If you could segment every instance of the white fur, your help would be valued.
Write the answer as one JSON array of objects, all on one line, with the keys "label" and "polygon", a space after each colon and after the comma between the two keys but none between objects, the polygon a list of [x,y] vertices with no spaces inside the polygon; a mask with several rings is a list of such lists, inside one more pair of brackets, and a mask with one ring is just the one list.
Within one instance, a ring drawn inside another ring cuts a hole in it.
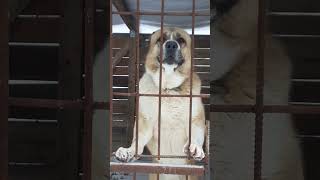
[{"label": "white fur", "polygon": [[[173,65],[163,64],[161,65],[163,66],[162,73],[162,80],[161,78],[162,84],[162,88],[165,89],[172,89],[178,87],[183,83],[185,79],[182,75],[175,71],[173,70],[178,66],[174,64]],[[156,87],[159,88],[160,80],[160,68],[159,68],[156,73],[153,73],[149,72],[150,77],[151,76]]]}]

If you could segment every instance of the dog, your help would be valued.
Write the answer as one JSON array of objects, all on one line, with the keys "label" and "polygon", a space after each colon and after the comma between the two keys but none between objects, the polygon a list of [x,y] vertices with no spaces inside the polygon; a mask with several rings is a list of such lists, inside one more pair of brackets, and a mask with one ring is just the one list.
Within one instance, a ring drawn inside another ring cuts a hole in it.
[{"label": "dog", "polygon": [[[168,95],[189,95],[191,90],[190,82],[192,78],[192,95],[200,95],[201,85],[201,80],[195,72],[191,72],[191,38],[187,32],[182,29],[174,27],[165,27],[163,30],[163,44],[161,44],[161,30],[156,31],[151,35],[149,48],[145,62],[145,72],[139,82],[139,94],[159,94],[160,82],[160,71],[162,71],[162,76],[161,93]],[[204,158],[205,154],[202,147],[205,139],[205,115],[204,106],[200,97],[192,97],[192,115],[191,119],[192,123],[191,144],[189,144],[189,119],[190,97],[161,97],[161,104],[160,155],[189,155],[196,161]],[[123,162],[127,162],[133,159],[135,154],[142,154],[144,147],[148,148],[152,155],[158,155],[158,109],[159,97],[141,96],[139,101],[138,132],[138,138],[135,137],[136,129],[135,127],[131,146],[127,148],[120,147],[115,154],[116,158]],[[159,163],[178,164],[189,164],[193,163],[187,159],[177,159],[163,158],[155,161]],[[186,180],[186,175],[172,175],[160,174],[160,180]],[[150,175],[149,180],[157,179],[155,175]],[[197,179],[197,177],[191,176],[187,179]],[[138,140],[138,149],[136,153],[136,146]],[[162,60],[162,69],[160,69],[160,63]],[[163,56],[160,55],[162,48]]]},{"label": "dog", "polygon": [[[213,91],[211,95],[211,104],[224,104],[229,105],[236,104],[255,105],[256,97],[256,62],[258,50],[257,48],[258,0],[218,0],[213,5],[215,9],[215,17],[211,24],[213,37],[211,40],[212,47],[211,76]],[[218,180],[253,180],[254,130],[254,114],[250,113],[211,113],[211,117],[213,121],[211,130],[214,141],[213,152],[214,158],[211,162],[214,169],[213,179]],[[295,136],[295,131],[292,124],[290,114],[264,114],[262,162],[262,180],[304,180],[303,173],[301,151],[298,141]],[[291,67],[290,60],[283,45],[277,40],[273,38],[267,31],[264,35],[266,41],[265,45],[264,80],[264,104],[269,105],[284,105],[288,104],[288,96],[290,85]]]}]

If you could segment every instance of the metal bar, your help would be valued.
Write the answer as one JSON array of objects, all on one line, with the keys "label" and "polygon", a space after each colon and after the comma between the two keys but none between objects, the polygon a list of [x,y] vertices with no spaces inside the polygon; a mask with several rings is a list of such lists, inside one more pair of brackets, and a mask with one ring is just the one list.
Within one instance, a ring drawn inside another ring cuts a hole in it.
[{"label": "metal bar", "polygon": [[[147,96],[162,97],[189,97],[191,96],[189,95],[178,95],[162,94],[139,94],[139,96]],[[127,96],[125,97],[130,96],[128,97],[133,96],[137,96],[137,93],[122,93],[114,92],[114,95],[121,96]],[[191,97],[195,97],[210,98],[210,95],[206,94],[201,94],[199,95],[192,95]]]},{"label": "metal bar", "polygon": [[256,74],[256,96],[255,129],[255,133],[254,156],[254,180],[261,180],[262,158],[262,148],[263,126],[263,101],[264,93],[263,95],[264,81],[264,60],[265,38],[264,39],[265,30],[266,0],[259,0],[258,5],[258,12],[257,43],[257,47],[258,51],[257,55]]},{"label": "metal bar", "polygon": [[[140,11],[140,0],[137,0],[136,4],[137,8],[136,16],[136,20],[137,26],[136,24],[137,29],[136,36],[135,35],[136,41],[136,49],[135,47],[136,53],[136,59],[135,63],[136,69],[135,90],[136,94],[137,92],[136,101],[136,112],[135,116],[136,126],[136,147],[136,154],[135,152],[136,157],[137,157],[139,138],[138,134],[139,126],[139,98],[140,100],[139,91],[139,80],[140,74],[139,69],[140,63],[139,65],[140,55],[140,17],[138,12]],[[134,174],[134,177],[136,177],[136,174]]]},{"label": "metal bar", "polygon": [[[158,160],[160,160],[160,154],[161,130],[161,96],[159,96],[158,107]],[[161,45],[160,51],[160,66],[159,73],[160,76],[159,81],[159,95],[163,94],[162,93],[162,72],[163,60],[162,62],[163,56],[163,49]],[[164,0],[161,0],[161,24],[160,28],[161,34],[161,44],[162,46],[164,42],[162,41],[164,40],[163,38],[164,14],[163,16],[164,8]]]},{"label": "metal bar", "polygon": [[[185,155],[184,155],[160,155],[160,158],[169,159],[185,159],[189,157]],[[142,155],[137,155],[137,158],[154,159],[158,158],[158,155],[146,155],[140,154]],[[205,158],[200,161],[200,162],[205,163],[207,163],[209,161],[208,157],[205,157]],[[112,153],[113,158],[115,155],[115,153]]]},{"label": "metal bar", "polygon": [[8,180],[8,103],[9,89],[8,85],[9,73],[9,50],[8,46],[9,36],[9,31],[8,27],[9,23],[8,14],[8,1],[0,1],[0,25],[1,29],[0,38],[0,91],[0,157],[1,161],[0,162],[0,180]]},{"label": "metal bar", "polygon": [[[142,15],[157,16],[162,16],[160,15],[167,16],[192,16],[193,14],[192,12],[188,13],[189,12],[155,12],[149,11],[151,12],[146,11],[142,11],[138,13],[140,14],[138,15]],[[113,11],[112,14],[125,15],[131,15],[135,14],[135,12],[123,11],[116,11],[118,12]],[[210,13],[194,13],[195,16],[210,16]]]},{"label": "metal bar", "polygon": [[[9,103],[8,101],[9,106],[14,107],[37,108],[61,109],[84,109],[84,102],[80,100],[63,100],[43,99],[19,98],[9,97]],[[263,113],[283,113],[304,114],[320,114],[320,105],[315,106],[309,105],[263,105]],[[239,112],[254,113],[256,108],[255,105],[210,105],[210,112]],[[93,109],[99,109],[110,110],[110,102],[93,102]],[[192,97],[197,97],[196,95]]]},{"label": "metal bar", "polygon": [[[109,30],[110,34],[109,32],[109,103],[110,101],[109,108],[109,146],[110,144],[109,151],[109,157],[108,161],[111,162],[112,152],[112,130],[113,112],[113,76],[112,57],[113,52],[112,48],[113,46],[112,39],[112,26],[113,22],[112,15],[112,1],[110,0],[109,3],[109,10],[110,14],[109,15],[110,17],[109,22],[110,20]],[[107,173],[110,174],[110,172]]]},{"label": "metal bar", "polygon": [[9,97],[8,104],[9,106],[14,107],[36,108],[40,108],[59,109],[83,109],[84,107],[84,102],[81,100],[63,100],[45,99],[41,99],[25,98],[21,98]]},{"label": "metal bar", "polygon": [[[189,146],[191,145],[192,127],[192,104],[193,96],[192,98],[193,92],[193,75],[194,67],[193,63],[194,49],[194,37],[195,19],[195,0],[193,0],[192,3],[192,34],[191,39],[192,37],[191,48],[191,62],[190,81],[190,97],[189,114],[189,127],[188,131],[189,137],[188,142]],[[190,154],[189,152],[188,159],[190,159]]]},{"label": "metal bar", "polygon": [[320,17],[320,13],[318,12],[272,12],[268,13],[268,16],[300,16],[315,17]]},{"label": "metal bar", "polygon": [[142,173],[163,174],[171,174],[186,175],[199,176],[203,176],[205,171],[203,166],[189,165],[174,165],[168,164],[148,163],[118,163],[112,162],[110,163],[111,167],[111,171],[114,172],[134,173],[132,172]]},{"label": "metal bar", "polygon": [[84,108],[84,116],[83,149],[83,173],[82,180],[91,180],[91,176],[92,148],[92,131],[93,109],[93,69],[94,47],[94,22],[95,4],[95,0],[85,0],[85,12],[84,23],[85,34],[84,45],[85,49],[84,60],[84,69],[85,73],[84,80],[84,87],[85,87],[84,91],[85,95],[84,102],[85,107]]},{"label": "metal bar", "polygon": [[320,38],[320,35],[306,34],[272,34],[272,37],[279,38]]}]

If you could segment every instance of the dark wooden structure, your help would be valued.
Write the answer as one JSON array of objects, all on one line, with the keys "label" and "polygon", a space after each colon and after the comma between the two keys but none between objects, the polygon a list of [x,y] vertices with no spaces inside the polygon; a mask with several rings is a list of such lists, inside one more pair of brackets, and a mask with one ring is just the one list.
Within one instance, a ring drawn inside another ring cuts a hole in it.
[{"label": "dark wooden structure", "polygon": [[[28,179],[78,179],[82,178],[90,179],[90,173],[82,173],[91,171],[90,146],[85,146],[91,143],[91,128],[90,119],[93,113],[93,107],[100,109],[109,109],[105,97],[98,100],[105,103],[93,103],[90,76],[92,69],[85,69],[92,63],[93,51],[97,52],[101,49],[107,38],[108,28],[108,3],[97,1],[95,10],[90,2],[83,0],[79,1],[71,0],[62,1],[46,0],[27,0],[18,5],[14,5],[16,1],[10,1],[11,6],[7,6],[7,1],[0,1],[0,24],[1,28],[0,39],[0,169],[0,180],[7,180],[7,171],[11,180]],[[303,1],[271,0],[269,5],[274,13],[270,14],[272,32],[274,36],[284,41],[293,60],[293,73],[291,99],[291,104],[317,108],[320,104],[320,54],[318,48],[320,37],[320,28],[319,21],[320,3],[316,0]],[[320,131],[319,114],[298,113],[295,117],[300,139],[304,149],[305,165],[305,172],[307,180],[320,179],[320,173],[317,169],[320,158]],[[128,35],[116,35],[113,52],[115,57],[119,56],[120,60],[114,69],[114,92],[130,92],[134,87],[130,85],[129,77],[134,77],[127,57],[132,53],[125,50],[119,54],[122,49],[126,49],[125,41],[130,47],[134,46]],[[132,112],[130,112],[134,100],[121,97],[115,97],[114,132],[114,147],[128,143],[132,127],[128,126],[128,122],[132,122]],[[209,42],[207,38],[198,36],[195,43],[196,70],[204,81],[203,93],[210,94],[209,69],[210,59]],[[95,16],[96,35],[94,44],[96,48],[92,49],[90,33],[93,29],[91,22],[93,12]],[[145,53],[148,36],[141,34],[141,58]],[[12,15],[8,21],[7,14],[9,8]],[[207,112],[211,111],[207,101]],[[141,73],[143,70],[143,64],[141,59]],[[90,87],[85,90],[84,86]],[[107,66],[105,72],[107,77]],[[6,83],[9,78],[9,84]]]}]

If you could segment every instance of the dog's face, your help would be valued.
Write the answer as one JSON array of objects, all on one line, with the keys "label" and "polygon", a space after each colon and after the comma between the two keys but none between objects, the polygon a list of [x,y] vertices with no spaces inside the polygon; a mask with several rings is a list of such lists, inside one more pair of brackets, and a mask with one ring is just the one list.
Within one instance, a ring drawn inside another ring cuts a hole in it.
[{"label": "dog's face", "polygon": [[[149,50],[146,61],[147,68],[148,68],[152,71],[156,71],[160,66],[160,62],[162,62],[162,67],[165,72],[172,72],[179,71],[183,73],[190,70],[191,64],[191,39],[188,33],[182,29],[178,28],[163,28],[163,43],[161,43],[161,30],[156,31],[151,35],[150,42]],[[161,54],[161,48],[162,50],[162,57]]]}]

